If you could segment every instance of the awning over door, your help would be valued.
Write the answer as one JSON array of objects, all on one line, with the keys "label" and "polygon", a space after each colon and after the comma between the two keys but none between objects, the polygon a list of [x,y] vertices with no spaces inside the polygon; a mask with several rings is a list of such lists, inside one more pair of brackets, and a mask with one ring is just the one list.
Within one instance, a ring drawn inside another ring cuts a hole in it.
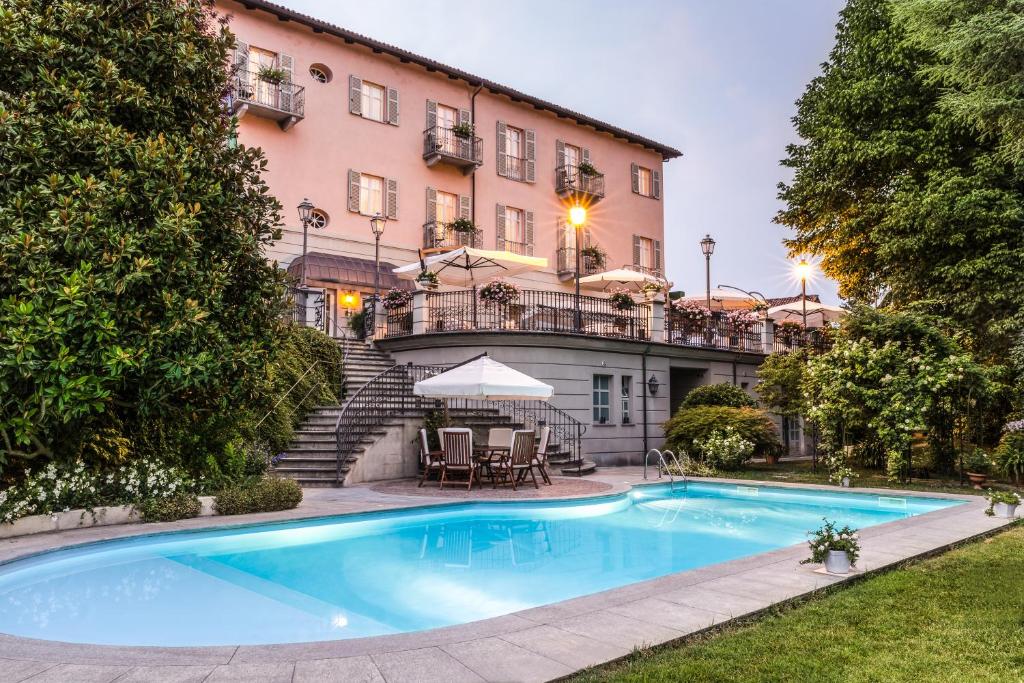
[{"label": "awning over door", "polygon": [[[374,283],[374,261],[369,259],[316,252],[310,252],[306,254],[307,264],[307,282],[334,283],[347,287],[365,287],[372,288]],[[412,289],[412,283],[401,280],[392,272],[396,266],[388,262],[380,261],[380,286],[382,290],[394,288]],[[287,271],[297,282],[301,277],[303,256],[298,256],[289,265]]]}]

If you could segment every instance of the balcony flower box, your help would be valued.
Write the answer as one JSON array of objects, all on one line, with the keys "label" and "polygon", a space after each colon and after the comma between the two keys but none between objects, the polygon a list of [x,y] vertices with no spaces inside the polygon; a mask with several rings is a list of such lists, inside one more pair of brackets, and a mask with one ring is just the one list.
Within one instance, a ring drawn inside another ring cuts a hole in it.
[{"label": "balcony flower box", "polygon": [[474,126],[469,123],[459,123],[452,126],[451,131],[454,136],[461,139],[471,139],[475,133]]},{"label": "balcony flower box", "polygon": [[463,234],[472,234],[476,232],[476,227],[470,219],[463,218],[459,218],[449,222],[446,226],[448,229],[456,233]]},{"label": "balcony flower box", "polygon": [[401,289],[393,288],[386,293],[382,298],[382,305],[385,310],[391,311],[400,309],[408,305],[412,299],[412,295],[409,291]]},{"label": "balcony flower box", "polygon": [[479,292],[480,301],[501,305],[508,305],[517,301],[520,295],[520,291],[514,284],[498,279],[492,281],[481,288]]},{"label": "balcony flower box", "polygon": [[592,177],[599,175],[599,171],[589,162],[584,161],[577,166],[578,171],[580,175],[587,178]]}]

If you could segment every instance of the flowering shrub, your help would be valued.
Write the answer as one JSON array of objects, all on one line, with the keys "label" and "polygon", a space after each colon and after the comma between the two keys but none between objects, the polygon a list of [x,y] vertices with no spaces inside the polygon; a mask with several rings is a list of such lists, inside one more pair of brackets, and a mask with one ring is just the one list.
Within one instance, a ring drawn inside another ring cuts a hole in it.
[{"label": "flowering shrub", "polygon": [[520,295],[520,291],[514,284],[498,279],[496,279],[482,287],[479,292],[479,298],[483,301],[502,305],[506,305],[515,302]]},{"label": "flowering shrub", "polygon": [[412,294],[408,291],[403,289],[391,288],[382,298],[382,306],[387,310],[395,310],[408,305],[412,299]]},{"label": "flowering shrub", "polygon": [[839,485],[845,477],[852,481],[852,479],[858,476],[853,470],[842,452],[834,452],[832,453],[826,453],[823,457],[823,462],[829,474],[829,480],[831,484]]},{"label": "flowering shrub", "polygon": [[676,312],[684,321],[694,323],[704,323],[711,319],[712,315],[711,311],[703,305],[691,300],[681,299],[677,299],[672,303],[672,307]]},{"label": "flowering shrub", "polygon": [[142,459],[104,474],[89,469],[80,460],[62,468],[52,462],[36,473],[28,472],[24,482],[0,492],[0,523],[8,523],[29,515],[49,514],[81,508],[88,509],[103,505],[136,504],[146,499],[169,497],[181,491],[191,490],[196,485],[181,469],[168,467],[153,460]]},{"label": "flowering shrub", "polygon": [[711,467],[726,470],[734,470],[742,468],[743,464],[750,458],[754,451],[755,445],[752,441],[747,440],[734,429],[727,426],[724,430],[714,432],[702,442],[698,446],[704,462]]},{"label": "flowering shrub", "polygon": [[793,345],[800,341],[803,334],[804,329],[801,323],[793,321],[784,321],[774,326],[774,332],[775,338],[788,345]]},{"label": "flowering shrub", "polygon": [[755,325],[761,321],[761,317],[758,314],[748,310],[734,310],[725,313],[725,319],[732,329],[738,332],[745,332],[751,330]]},{"label": "flowering shrub", "polygon": [[811,551],[811,557],[801,561],[801,564],[818,563],[823,563],[828,555],[829,551],[841,551],[845,552],[851,564],[855,567],[860,550],[857,531],[847,526],[837,530],[835,522],[830,522],[826,517],[824,526],[809,534],[811,538],[808,543]]},{"label": "flowering shrub", "polygon": [[617,288],[616,290],[609,298],[610,305],[615,309],[621,311],[627,311],[633,309],[635,305],[635,302],[629,292],[621,288]]}]

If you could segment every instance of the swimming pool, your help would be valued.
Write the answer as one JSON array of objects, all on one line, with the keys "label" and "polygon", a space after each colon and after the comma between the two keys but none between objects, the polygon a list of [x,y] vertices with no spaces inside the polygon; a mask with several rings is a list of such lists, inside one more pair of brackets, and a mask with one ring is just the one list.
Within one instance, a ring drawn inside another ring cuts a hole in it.
[{"label": "swimming pool", "polygon": [[826,517],[861,528],[960,504],[954,500],[690,482],[685,490],[653,485],[618,495],[580,501],[504,503],[468,503],[208,531],[170,533],[92,544],[0,565],[0,633],[77,643],[180,646],[281,643],[332,640],[415,631],[483,619],[799,543]]}]

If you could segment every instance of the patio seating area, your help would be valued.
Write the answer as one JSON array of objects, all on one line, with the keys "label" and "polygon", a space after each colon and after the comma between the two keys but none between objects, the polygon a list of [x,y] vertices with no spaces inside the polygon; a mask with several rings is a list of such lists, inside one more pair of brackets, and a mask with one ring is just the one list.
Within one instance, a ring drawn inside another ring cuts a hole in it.
[{"label": "patio seating area", "polygon": [[448,427],[437,430],[441,449],[431,449],[426,429],[420,429],[420,475],[418,487],[422,488],[428,481],[435,480],[439,490],[444,490],[445,484],[460,486],[464,478],[466,491],[472,491],[474,482],[483,487],[485,479],[495,491],[500,486],[510,486],[513,491],[532,482],[534,489],[539,489],[541,483],[551,487],[552,481],[547,470],[546,454],[550,437],[550,428],[544,425],[538,434],[529,429],[517,430],[499,427],[490,429],[486,443],[475,445],[473,430],[463,427]]}]

